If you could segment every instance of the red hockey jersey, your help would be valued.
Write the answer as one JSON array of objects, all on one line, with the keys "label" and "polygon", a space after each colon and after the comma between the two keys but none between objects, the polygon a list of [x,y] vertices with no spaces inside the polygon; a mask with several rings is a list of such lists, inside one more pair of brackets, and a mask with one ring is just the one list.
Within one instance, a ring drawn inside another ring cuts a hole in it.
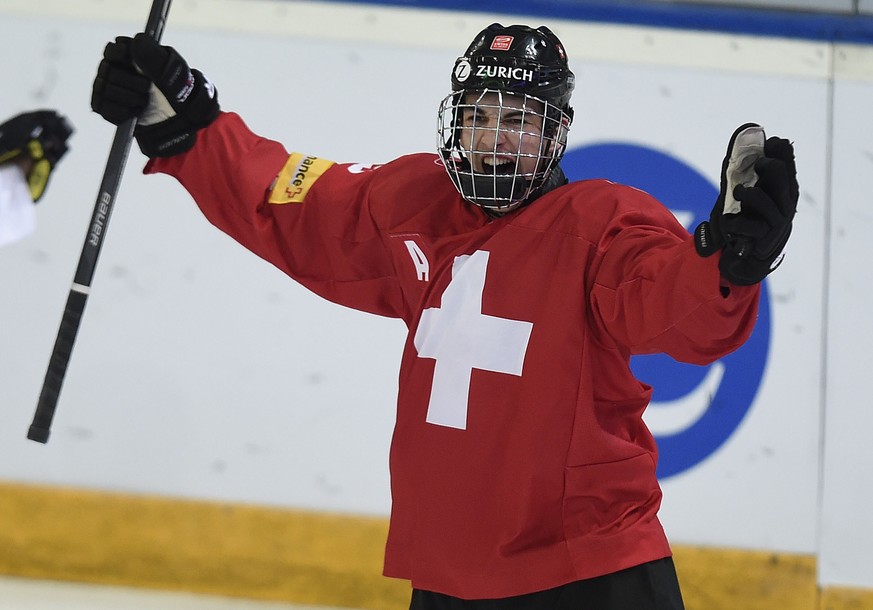
[{"label": "red hockey jersey", "polygon": [[548,193],[529,206],[497,219],[461,199],[435,154],[413,154],[371,169],[287,152],[281,144],[253,135],[235,114],[223,113],[184,155],[151,161],[145,171],[172,174],[184,185],[213,224],[317,294],[342,305],[404,320],[409,329],[401,364],[396,421],[390,456],[392,508],[384,574],[411,580],[414,587],[471,599],[514,596],[612,572],[671,554],[657,515],[662,495],[656,477],[657,449],[641,417],[652,391],[630,373],[630,355],[663,351],[679,361],[705,364],[738,348],[750,335],[757,314],[758,287],[731,287],[725,296],[715,256],[705,259],[696,255],[692,238],[665,207],[643,192],[603,180],[575,182]]}]

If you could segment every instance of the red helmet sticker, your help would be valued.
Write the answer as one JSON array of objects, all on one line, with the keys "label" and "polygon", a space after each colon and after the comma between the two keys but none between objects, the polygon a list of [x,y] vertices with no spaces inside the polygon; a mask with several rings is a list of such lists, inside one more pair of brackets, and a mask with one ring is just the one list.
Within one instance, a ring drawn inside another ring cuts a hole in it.
[{"label": "red helmet sticker", "polygon": [[493,50],[507,51],[510,50],[514,37],[506,35],[498,35],[500,36],[495,36],[491,44],[490,49]]}]

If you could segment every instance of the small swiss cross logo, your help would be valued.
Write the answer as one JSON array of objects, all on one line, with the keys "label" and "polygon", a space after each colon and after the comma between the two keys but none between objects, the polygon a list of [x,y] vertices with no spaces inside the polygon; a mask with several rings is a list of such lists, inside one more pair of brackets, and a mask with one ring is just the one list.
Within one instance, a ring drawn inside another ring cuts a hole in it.
[{"label": "small swiss cross logo", "polygon": [[492,42],[490,48],[492,50],[506,51],[510,50],[514,37],[505,35],[501,35],[495,37]]}]

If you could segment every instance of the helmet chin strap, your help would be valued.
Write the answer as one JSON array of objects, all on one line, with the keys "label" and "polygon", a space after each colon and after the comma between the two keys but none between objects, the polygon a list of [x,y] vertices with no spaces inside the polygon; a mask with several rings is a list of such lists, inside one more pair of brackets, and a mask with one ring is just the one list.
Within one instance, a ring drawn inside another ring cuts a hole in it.
[{"label": "helmet chin strap", "polygon": [[555,165],[553,170],[543,185],[529,197],[527,203],[561,186],[568,184],[569,180],[564,173],[560,165]]},{"label": "helmet chin strap", "polygon": [[[464,173],[458,175],[460,182],[460,189],[466,199],[479,206],[494,212],[509,211],[521,205],[530,183],[524,176],[516,175],[498,176],[473,173],[468,174]],[[506,205],[495,205],[496,201],[507,202]]]},{"label": "helmet chin strap", "polygon": [[561,186],[566,185],[569,181],[565,175],[561,167],[557,165],[550,174],[547,180],[537,189],[532,192],[527,198],[511,209],[517,209],[528,205],[538,198],[555,189]]},{"label": "helmet chin strap", "polygon": [[[468,173],[450,174],[456,186],[466,200],[482,208],[491,215],[498,216],[512,211],[529,204],[543,195],[569,182],[560,166],[556,166],[542,186],[530,193],[525,198],[521,199],[528,190],[530,182],[523,176],[497,176]],[[507,201],[506,205],[496,206],[494,201]]]}]

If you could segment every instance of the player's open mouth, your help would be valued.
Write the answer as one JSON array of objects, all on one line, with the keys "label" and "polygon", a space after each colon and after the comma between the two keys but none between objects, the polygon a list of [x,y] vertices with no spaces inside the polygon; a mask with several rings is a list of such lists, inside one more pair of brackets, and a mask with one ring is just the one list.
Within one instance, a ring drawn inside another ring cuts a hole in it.
[{"label": "player's open mouth", "polygon": [[499,157],[490,156],[482,158],[483,169],[487,172],[502,175],[514,173],[516,169],[516,163],[515,159],[508,157]]}]

